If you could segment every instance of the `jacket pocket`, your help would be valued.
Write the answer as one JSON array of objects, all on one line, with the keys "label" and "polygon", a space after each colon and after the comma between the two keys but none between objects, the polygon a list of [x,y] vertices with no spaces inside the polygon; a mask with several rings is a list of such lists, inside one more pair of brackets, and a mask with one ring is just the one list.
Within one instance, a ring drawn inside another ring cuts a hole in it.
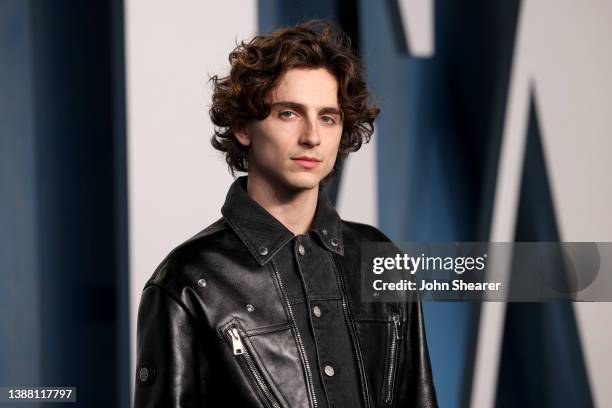
[{"label": "jacket pocket", "polygon": [[237,324],[233,324],[224,330],[232,348],[234,356],[238,359],[239,363],[246,375],[250,380],[253,387],[257,389],[265,405],[271,408],[282,408],[282,405],[274,395],[266,381],[261,369],[257,365],[252,353],[249,343],[245,340],[243,332]]},{"label": "jacket pocket", "polygon": [[393,314],[388,324],[388,358],[385,373],[384,391],[383,393],[385,406],[390,407],[393,403],[394,392],[400,341],[401,341],[400,330],[400,318],[399,314]]}]

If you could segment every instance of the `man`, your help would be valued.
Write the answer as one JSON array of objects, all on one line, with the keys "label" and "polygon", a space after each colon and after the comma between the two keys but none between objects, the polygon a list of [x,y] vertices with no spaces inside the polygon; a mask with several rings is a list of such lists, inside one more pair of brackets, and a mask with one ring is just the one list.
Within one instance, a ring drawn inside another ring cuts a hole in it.
[{"label": "man", "polygon": [[366,303],[360,301],[360,242],[389,240],[374,227],[341,220],[319,186],[331,178],[349,151],[357,150],[371,136],[378,109],[368,103],[369,95],[358,61],[345,34],[329,23],[313,21],[260,36],[238,46],[230,55],[231,73],[225,78],[213,77],[214,89],[211,117],[216,127],[212,145],[223,152],[231,170],[249,173],[232,183],[222,210],[222,218],[173,251],[160,265],[143,290],[138,317],[138,354],[135,397],[135,407],[329,407],[436,406],[420,303]]}]

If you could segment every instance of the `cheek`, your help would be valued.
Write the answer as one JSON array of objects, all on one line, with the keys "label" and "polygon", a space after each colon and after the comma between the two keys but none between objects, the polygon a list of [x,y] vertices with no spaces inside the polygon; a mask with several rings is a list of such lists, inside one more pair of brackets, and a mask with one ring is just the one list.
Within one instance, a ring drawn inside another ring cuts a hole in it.
[{"label": "cheek", "polygon": [[270,167],[274,163],[273,158],[278,155],[278,153],[274,145],[270,145],[266,143],[259,147],[261,147],[258,153],[258,160],[260,165],[266,167]]},{"label": "cheek", "polygon": [[337,160],[340,142],[341,138],[337,134],[329,135],[330,136],[328,140],[329,143],[325,146],[325,150],[324,154],[327,159],[326,162],[325,171],[330,171],[334,165]]},{"label": "cheek", "polygon": [[260,156],[268,158],[279,158],[279,155],[286,156],[292,147],[293,129],[289,126],[277,123],[273,125],[269,125],[262,127],[259,139],[259,145],[261,152]]},{"label": "cheek", "polygon": [[334,134],[330,136],[329,140],[329,144],[327,147],[328,154],[332,155],[338,151],[339,150],[342,133],[340,130],[340,133],[334,132]]},{"label": "cheek", "polygon": [[253,149],[257,157],[264,159],[273,155],[274,155],[278,148],[273,138],[272,138],[264,132],[261,132],[254,137],[251,148]]}]

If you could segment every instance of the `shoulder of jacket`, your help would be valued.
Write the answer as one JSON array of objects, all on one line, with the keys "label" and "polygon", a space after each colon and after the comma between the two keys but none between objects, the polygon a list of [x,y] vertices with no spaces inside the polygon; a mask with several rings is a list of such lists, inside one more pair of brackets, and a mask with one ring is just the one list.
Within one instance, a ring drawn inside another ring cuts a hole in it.
[{"label": "shoulder of jacket", "polygon": [[364,241],[373,242],[392,242],[384,233],[374,226],[362,223],[347,221],[342,219],[342,224],[343,234],[345,238],[348,237],[354,238],[360,242]]},{"label": "shoulder of jacket", "polygon": [[146,283],[143,289],[153,285],[158,286],[175,295],[179,296],[183,288],[192,284],[193,276],[201,257],[201,253],[207,249],[214,240],[218,239],[219,235],[227,230],[227,224],[224,218],[222,217],[203,230],[174,248],[163,260],[154,271],[152,275]]}]

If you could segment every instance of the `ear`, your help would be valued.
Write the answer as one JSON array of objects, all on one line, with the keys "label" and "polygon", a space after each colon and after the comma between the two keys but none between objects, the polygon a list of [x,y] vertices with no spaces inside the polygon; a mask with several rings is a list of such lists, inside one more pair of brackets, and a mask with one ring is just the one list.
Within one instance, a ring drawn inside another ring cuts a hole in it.
[{"label": "ear", "polygon": [[249,146],[251,143],[251,139],[248,128],[245,123],[239,123],[234,126],[232,130],[238,141],[241,145],[245,146]]}]

